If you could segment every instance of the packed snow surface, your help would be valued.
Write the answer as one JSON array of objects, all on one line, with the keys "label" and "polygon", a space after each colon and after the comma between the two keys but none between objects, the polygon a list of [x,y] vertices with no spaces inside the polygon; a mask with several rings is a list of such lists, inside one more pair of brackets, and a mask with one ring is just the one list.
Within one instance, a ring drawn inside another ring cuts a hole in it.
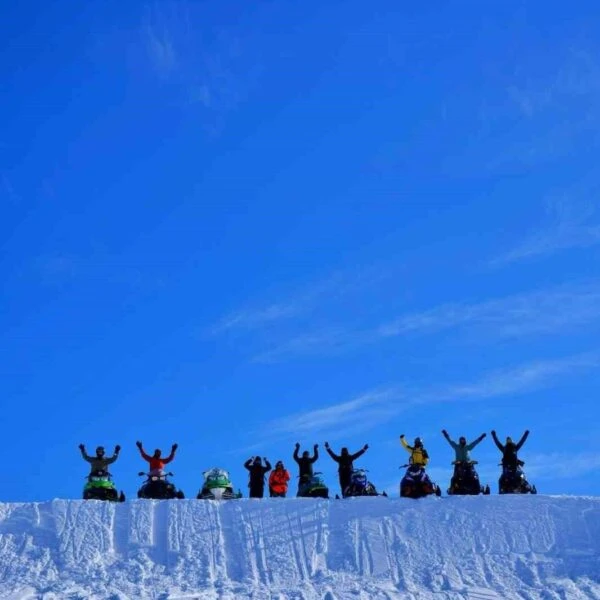
[{"label": "packed snow surface", "polygon": [[600,498],[525,496],[426,499],[417,501],[403,499],[363,498],[344,500],[274,499],[220,502],[191,500],[152,501],[138,500],[122,504],[58,500],[46,503],[0,504],[0,599],[138,599],[245,598],[262,599],[456,599],[483,600],[502,599],[600,599]]}]

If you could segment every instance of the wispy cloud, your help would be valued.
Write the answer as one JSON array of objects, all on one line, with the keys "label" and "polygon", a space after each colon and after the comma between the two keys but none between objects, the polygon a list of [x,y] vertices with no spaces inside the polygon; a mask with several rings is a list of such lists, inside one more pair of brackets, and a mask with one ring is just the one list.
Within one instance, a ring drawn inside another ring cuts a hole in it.
[{"label": "wispy cloud", "polygon": [[422,333],[432,333],[444,330],[471,327],[483,328],[492,333],[504,337],[555,333],[573,327],[592,322],[600,318],[600,282],[592,282],[567,285],[552,289],[520,294],[478,303],[448,304],[420,312],[408,314],[381,326],[377,331],[381,337],[396,336],[415,332]]},{"label": "wispy cloud", "polygon": [[[351,294],[379,282],[394,269],[388,265],[377,264],[359,268],[335,271],[327,276],[289,293],[282,299],[264,306],[242,308],[226,315],[210,328],[212,335],[235,330],[244,331],[266,328],[278,323],[312,313],[323,304],[336,304]],[[329,328],[316,333],[310,333],[295,340],[289,339],[290,346],[302,347],[320,344],[343,336],[343,331]],[[269,351],[265,351],[264,359],[268,360]],[[274,356],[279,351],[274,350]]]},{"label": "wispy cloud", "polygon": [[536,335],[549,335],[571,330],[600,320],[600,282],[592,281],[567,285],[540,291],[518,294],[477,303],[460,303],[446,304],[422,311],[406,314],[374,328],[357,329],[341,326],[331,326],[304,332],[273,344],[255,356],[253,361],[271,363],[299,356],[330,356],[359,347],[375,344],[393,337],[411,335],[429,335],[449,330],[472,331],[487,337],[512,338]]},{"label": "wispy cloud", "polygon": [[253,38],[257,33],[242,29],[232,21],[226,30],[207,23],[205,13],[199,3],[182,1],[174,4],[156,3],[148,6],[141,27],[142,38],[152,66],[161,79],[168,82],[170,94],[174,94],[181,108],[199,108],[205,118],[203,125],[209,134],[217,134],[222,129],[225,114],[243,102],[258,83],[263,69],[260,54],[263,46],[254,42]]},{"label": "wispy cloud", "polygon": [[[529,119],[551,110],[563,110],[565,105],[570,106],[581,101],[583,107],[594,110],[595,101],[600,94],[600,69],[594,55],[583,48],[570,48],[552,71],[550,75],[544,78],[535,77],[526,73],[526,65],[520,65],[520,72],[515,75],[517,82],[507,87],[507,93],[509,97],[523,115]],[[577,112],[580,118],[585,117],[585,110]]]},{"label": "wispy cloud", "polygon": [[211,328],[211,333],[216,334],[230,330],[239,329],[247,330],[262,327],[271,323],[290,318],[298,315],[302,313],[305,307],[298,303],[290,303],[288,304],[273,304],[262,308],[258,308],[254,310],[246,309],[231,313],[224,318]]},{"label": "wispy cloud", "polygon": [[276,437],[285,437],[292,434],[296,436],[329,432],[332,439],[340,430],[347,436],[349,428],[354,432],[366,431],[417,406],[432,405],[459,401],[480,402],[509,395],[526,393],[546,388],[560,378],[582,373],[600,367],[600,356],[590,353],[553,360],[542,360],[524,364],[513,368],[490,372],[474,382],[414,389],[404,386],[391,386],[385,389],[372,390],[348,401],[305,412],[290,415],[267,423],[263,430]]},{"label": "wispy cloud", "polygon": [[385,390],[373,390],[349,401],[275,420],[269,423],[267,430],[276,435],[294,434],[299,436],[309,433],[323,432],[327,430],[331,431],[343,427],[346,434],[348,425],[360,423],[362,429],[378,423],[397,412],[396,404],[402,396],[400,390],[390,389]]},{"label": "wispy cloud", "polygon": [[600,221],[593,221],[594,211],[594,205],[590,203],[576,209],[570,202],[556,201],[549,204],[549,211],[554,221],[538,231],[533,233],[511,250],[491,261],[491,266],[500,266],[515,262],[554,254],[560,251],[576,248],[583,248],[600,244]]},{"label": "wispy cloud", "polygon": [[587,353],[554,360],[546,360],[532,362],[513,368],[491,372],[476,382],[468,384],[454,385],[424,393],[412,402],[417,404],[449,402],[457,400],[466,401],[484,400],[512,394],[524,393],[545,388],[561,377],[583,372],[597,368],[600,364],[600,355],[593,353]]},{"label": "wispy cloud", "polygon": [[532,455],[528,457],[526,465],[527,473],[529,477],[535,477],[539,479],[563,479],[574,478],[589,474],[600,470],[600,454],[597,452],[583,452],[577,453],[567,452],[555,452],[553,453]]},{"label": "wispy cloud", "polygon": [[177,58],[174,46],[173,37],[159,13],[154,11],[146,17],[143,27],[148,53],[156,70],[160,77],[165,78],[169,77],[173,72],[177,66]]}]

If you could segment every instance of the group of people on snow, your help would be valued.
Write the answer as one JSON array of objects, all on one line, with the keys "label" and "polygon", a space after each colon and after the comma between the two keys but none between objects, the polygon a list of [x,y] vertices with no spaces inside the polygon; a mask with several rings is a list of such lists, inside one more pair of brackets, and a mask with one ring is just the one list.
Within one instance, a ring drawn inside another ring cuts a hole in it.
[{"label": "group of people on snow", "polygon": [[[266,456],[263,463],[260,456],[248,459],[243,465],[249,472],[249,498],[260,498],[264,497],[265,480],[266,474],[271,471],[268,480],[268,488],[270,497],[285,497],[288,490],[288,483],[291,478],[282,461],[277,462],[274,471]],[[334,453],[327,442],[325,442],[326,450],[333,460],[338,463],[338,473],[341,492],[348,488],[354,467],[353,462],[363,454],[369,448],[368,444],[354,454],[350,454],[348,448],[342,447],[340,455]],[[318,444],[314,444],[312,457],[307,449],[299,456],[300,444],[296,442],[293,457],[298,466],[299,487],[310,480],[314,473],[313,466],[319,457]]]},{"label": "group of people on snow", "polygon": [[[291,477],[283,462],[278,460],[273,470],[268,458],[256,456],[249,459],[243,465],[249,472],[249,498],[260,498],[264,496],[266,475],[270,472],[268,479],[268,489],[270,497],[285,497]],[[324,442],[325,448],[330,457],[338,464],[338,473],[340,489],[344,492],[350,484],[355,461],[368,450],[370,445],[366,444],[355,453],[350,453],[347,447],[343,447],[339,455],[332,450],[328,442]],[[524,464],[518,457],[518,452],[528,438],[528,429],[516,444],[511,437],[507,437],[503,445],[499,440],[495,431],[490,432],[494,442],[502,454],[502,466],[506,469],[516,469]],[[293,457],[298,466],[299,487],[310,480],[314,474],[313,466],[319,458],[319,445],[314,443],[312,456],[307,449],[300,454],[300,444],[296,442]],[[455,477],[457,465],[472,464],[470,453],[488,434],[483,433],[469,444],[464,436],[459,437],[458,443],[452,440],[446,430],[442,430],[443,435],[455,452]],[[112,456],[107,457],[103,446],[97,446],[95,456],[88,455],[83,444],[79,445],[83,459],[90,464],[91,474],[107,471],[108,466],[118,459],[121,447],[116,445]],[[155,449],[152,455],[146,454],[141,441],[136,441],[141,456],[149,465],[149,475],[163,475],[164,467],[174,459],[178,445],[173,443],[170,454],[164,458],[160,449]],[[416,437],[412,445],[407,442],[403,433],[399,440],[409,454],[409,466],[425,468],[429,462],[429,455],[420,437]]]}]

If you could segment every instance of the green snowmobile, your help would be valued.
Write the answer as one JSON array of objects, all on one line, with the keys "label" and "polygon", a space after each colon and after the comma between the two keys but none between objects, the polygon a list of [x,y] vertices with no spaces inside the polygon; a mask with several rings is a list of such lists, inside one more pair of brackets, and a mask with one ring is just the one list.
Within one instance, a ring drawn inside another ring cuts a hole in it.
[{"label": "green snowmobile", "polygon": [[197,496],[198,499],[221,500],[237,499],[242,497],[241,491],[235,492],[228,471],[218,468],[213,468],[203,473],[205,480],[202,487]]},{"label": "green snowmobile", "polygon": [[83,494],[83,499],[88,500],[97,500],[117,502],[125,502],[125,496],[122,491],[119,493],[113,481],[110,473],[106,471],[96,471],[87,476],[87,481],[84,487]]}]

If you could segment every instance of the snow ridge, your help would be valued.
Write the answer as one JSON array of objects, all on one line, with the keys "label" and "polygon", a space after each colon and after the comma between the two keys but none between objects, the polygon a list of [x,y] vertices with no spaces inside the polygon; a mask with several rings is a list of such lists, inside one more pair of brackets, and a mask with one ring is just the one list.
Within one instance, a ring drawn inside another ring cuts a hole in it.
[{"label": "snow ridge", "polygon": [[245,598],[277,600],[400,599],[457,599],[600,600],[600,498],[526,496],[522,497],[429,498],[421,501],[379,498],[364,498],[336,501],[301,499],[238,500],[220,503],[208,501],[134,501],[122,504],[65,500],[26,504],[0,504],[0,598],[14,600],[35,599],[190,599]]}]

